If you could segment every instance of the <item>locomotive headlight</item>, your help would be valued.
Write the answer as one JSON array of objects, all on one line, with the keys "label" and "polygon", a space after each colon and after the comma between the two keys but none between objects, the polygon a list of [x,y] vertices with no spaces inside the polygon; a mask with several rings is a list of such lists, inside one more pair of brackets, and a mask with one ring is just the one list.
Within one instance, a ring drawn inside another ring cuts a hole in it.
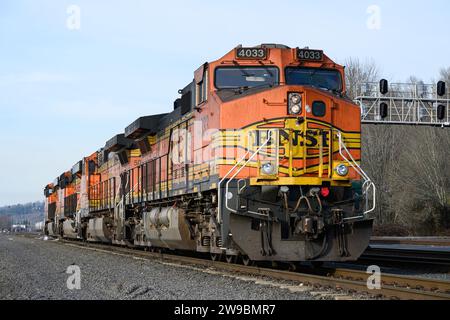
[{"label": "locomotive headlight", "polygon": [[301,107],[298,105],[293,105],[293,107],[292,105],[290,109],[291,113],[292,114],[299,114],[301,110]]},{"label": "locomotive headlight", "polygon": [[335,170],[338,175],[343,177],[348,175],[349,171],[348,167],[346,165],[342,164],[338,165],[335,169]]},{"label": "locomotive headlight", "polygon": [[298,93],[289,93],[288,99],[289,105],[289,113],[292,114],[299,114],[301,113],[302,101],[301,95]]},{"label": "locomotive headlight", "polygon": [[295,93],[294,93],[290,95],[290,100],[293,105],[297,105],[300,104],[301,100],[301,98],[299,94]]},{"label": "locomotive headlight", "polygon": [[263,174],[267,175],[271,175],[275,174],[275,167],[272,163],[268,162],[269,163],[265,163],[261,166],[261,170]]}]

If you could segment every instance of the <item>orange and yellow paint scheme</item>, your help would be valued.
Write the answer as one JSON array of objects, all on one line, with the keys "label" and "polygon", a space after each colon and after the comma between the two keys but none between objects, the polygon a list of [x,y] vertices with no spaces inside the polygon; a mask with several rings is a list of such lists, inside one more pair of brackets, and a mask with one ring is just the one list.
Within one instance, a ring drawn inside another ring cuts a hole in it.
[{"label": "orange and yellow paint scheme", "polygon": [[[78,187],[72,186],[66,191],[79,193],[80,228],[91,228],[92,238],[127,244],[151,245],[152,240],[171,249],[184,248],[187,241],[197,242],[197,251],[245,256],[255,260],[282,260],[343,261],[356,259],[364,250],[369,240],[372,222],[361,204],[371,182],[360,167],[361,153],[361,124],[359,107],[346,97],[344,67],[336,63],[320,50],[292,48],[281,45],[262,45],[250,48],[236,47],[217,60],[204,64],[194,72],[194,80],[180,91],[181,98],[176,100],[173,112],[139,118],[125,129],[125,135],[118,135],[106,143],[105,147],[85,158]],[[89,220],[103,219],[99,231]],[[150,237],[163,237],[164,230],[171,230],[169,239],[163,240]],[[48,198],[49,203],[59,202],[52,193]]]}]

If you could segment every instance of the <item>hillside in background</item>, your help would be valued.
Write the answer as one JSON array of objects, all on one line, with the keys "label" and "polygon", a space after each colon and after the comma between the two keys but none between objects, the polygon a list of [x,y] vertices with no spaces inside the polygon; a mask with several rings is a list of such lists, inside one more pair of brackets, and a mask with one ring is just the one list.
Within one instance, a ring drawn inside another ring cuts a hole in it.
[{"label": "hillside in background", "polygon": [[9,228],[13,224],[23,224],[33,226],[37,222],[44,221],[44,202],[31,202],[33,203],[22,204],[0,207],[0,229],[5,228]]}]

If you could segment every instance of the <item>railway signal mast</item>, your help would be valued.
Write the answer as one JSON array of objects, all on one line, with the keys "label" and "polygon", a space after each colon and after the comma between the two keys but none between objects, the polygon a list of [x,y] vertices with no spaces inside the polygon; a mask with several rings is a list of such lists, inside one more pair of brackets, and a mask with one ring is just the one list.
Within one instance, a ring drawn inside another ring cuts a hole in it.
[{"label": "railway signal mast", "polygon": [[446,82],[440,81],[436,84],[423,84],[419,83],[413,84],[395,83],[389,84],[387,80],[383,79],[378,83],[362,83],[355,101],[361,108],[362,123],[375,124],[425,125],[432,126],[450,127],[450,94],[446,87]]}]

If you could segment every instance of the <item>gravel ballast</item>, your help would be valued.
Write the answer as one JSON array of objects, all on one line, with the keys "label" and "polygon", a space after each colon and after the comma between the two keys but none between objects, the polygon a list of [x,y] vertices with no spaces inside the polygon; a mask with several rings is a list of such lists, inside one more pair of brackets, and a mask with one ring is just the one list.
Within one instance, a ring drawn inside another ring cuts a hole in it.
[{"label": "gravel ballast", "polygon": [[[305,287],[286,289],[283,285],[277,286],[269,285],[264,281],[243,280],[232,275],[224,276],[219,273],[209,273],[204,270],[122,255],[76,247],[55,241],[47,241],[37,238],[0,234],[0,299],[68,299],[72,300],[89,299],[190,299],[273,300],[290,300],[323,299],[323,296],[317,296]],[[67,281],[71,274],[65,273],[70,265],[79,266],[81,273],[81,289],[68,290]]]}]

